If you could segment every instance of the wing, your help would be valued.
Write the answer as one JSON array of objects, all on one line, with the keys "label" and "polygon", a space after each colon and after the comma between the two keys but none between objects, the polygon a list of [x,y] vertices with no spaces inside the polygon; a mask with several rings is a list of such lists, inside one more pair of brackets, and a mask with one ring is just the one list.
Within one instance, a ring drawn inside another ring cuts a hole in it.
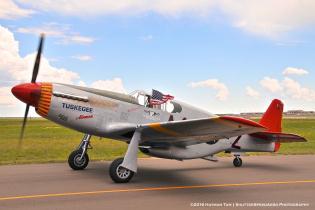
[{"label": "wing", "polygon": [[258,123],[241,118],[225,116],[223,117],[219,117],[199,119],[178,121],[173,121],[161,123],[153,123],[142,125],[142,142],[155,144],[163,143],[181,145],[189,145],[201,143],[206,142],[213,140],[217,140],[225,138],[229,138],[235,136],[254,133],[267,129]]}]

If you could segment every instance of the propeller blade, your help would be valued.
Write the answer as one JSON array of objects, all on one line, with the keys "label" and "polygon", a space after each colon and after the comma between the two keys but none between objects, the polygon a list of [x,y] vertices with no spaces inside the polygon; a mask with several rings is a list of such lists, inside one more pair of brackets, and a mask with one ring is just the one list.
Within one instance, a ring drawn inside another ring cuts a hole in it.
[{"label": "propeller blade", "polygon": [[[39,70],[41,56],[43,47],[44,37],[45,37],[44,34],[41,34],[39,44],[35,61],[33,69],[31,83],[35,83],[36,81]],[[18,149],[20,149],[21,148],[24,135],[25,125],[26,127],[27,118],[30,106],[30,104],[27,104],[26,107],[24,116],[22,126],[20,133],[20,135],[18,145]]]},{"label": "propeller blade", "polygon": [[40,39],[40,40],[39,44],[36,58],[33,70],[31,82],[34,83],[36,82],[36,79],[38,74],[40,62],[42,51],[44,39],[44,34],[41,34]]},{"label": "propeller blade", "polygon": [[30,105],[28,103],[26,106],[23,122],[22,127],[20,133],[19,141],[18,146],[18,148],[21,148],[22,142],[23,140],[25,127],[26,123],[29,110]]}]

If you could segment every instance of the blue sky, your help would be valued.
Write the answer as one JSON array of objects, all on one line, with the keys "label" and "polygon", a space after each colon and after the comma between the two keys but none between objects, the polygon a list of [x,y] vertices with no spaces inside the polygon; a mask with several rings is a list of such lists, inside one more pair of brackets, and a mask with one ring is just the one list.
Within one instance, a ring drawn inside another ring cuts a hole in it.
[{"label": "blue sky", "polygon": [[[139,0],[122,2],[92,0],[88,1],[74,0],[65,1],[59,0],[38,2],[30,0],[4,0],[0,5],[0,53],[2,61],[0,61],[0,116],[11,116],[22,115],[23,105],[11,96],[9,89],[16,83],[28,81],[31,77],[32,55],[37,48],[39,32],[43,32],[47,35],[43,54],[48,63],[41,65],[39,76],[40,81],[58,81],[125,92],[130,92],[135,89],[144,89],[148,91],[154,88],[173,95],[178,99],[195,105],[214,113],[235,113],[251,111],[263,111],[273,98],[284,100],[286,109],[294,109],[315,110],[314,57],[314,46],[315,4],[311,1],[265,1],[241,1],[237,4],[233,1],[218,1],[214,0],[204,1],[173,1],[156,0],[151,2]],[[7,54],[15,54],[10,57],[6,58]],[[18,46],[13,45],[18,41]]]}]

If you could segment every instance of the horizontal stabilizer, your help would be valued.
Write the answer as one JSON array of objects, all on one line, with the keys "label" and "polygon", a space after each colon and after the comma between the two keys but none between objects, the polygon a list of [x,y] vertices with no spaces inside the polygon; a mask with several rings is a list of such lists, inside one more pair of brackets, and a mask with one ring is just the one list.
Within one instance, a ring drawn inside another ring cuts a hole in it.
[{"label": "horizontal stabilizer", "polygon": [[276,142],[286,143],[297,142],[306,142],[307,140],[303,137],[293,134],[284,133],[270,132],[258,132],[256,133],[250,134],[251,136],[269,141]]}]

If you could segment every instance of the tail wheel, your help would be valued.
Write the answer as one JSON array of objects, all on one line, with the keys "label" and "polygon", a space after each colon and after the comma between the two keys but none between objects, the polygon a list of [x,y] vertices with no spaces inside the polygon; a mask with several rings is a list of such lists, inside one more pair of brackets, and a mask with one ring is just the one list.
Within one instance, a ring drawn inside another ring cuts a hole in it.
[{"label": "tail wheel", "polygon": [[[74,170],[82,170],[86,168],[89,162],[89,157],[87,153],[86,152],[83,156],[82,155],[82,150],[75,150],[69,155],[68,159],[68,163],[70,167]],[[81,155],[82,157],[82,158],[81,159]]]},{"label": "tail wheel", "polygon": [[241,167],[242,165],[242,159],[239,157],[235,157],[233,161],[233,165],[236,167]]},{"label": "tail wheel", "polygon": [[111,163],[109,173],[112,180],[116,183],[126,183],[130,181],[134,174],[134,172],[121,166],[122,162],[123,162],[123,158],[118,158]]}]

